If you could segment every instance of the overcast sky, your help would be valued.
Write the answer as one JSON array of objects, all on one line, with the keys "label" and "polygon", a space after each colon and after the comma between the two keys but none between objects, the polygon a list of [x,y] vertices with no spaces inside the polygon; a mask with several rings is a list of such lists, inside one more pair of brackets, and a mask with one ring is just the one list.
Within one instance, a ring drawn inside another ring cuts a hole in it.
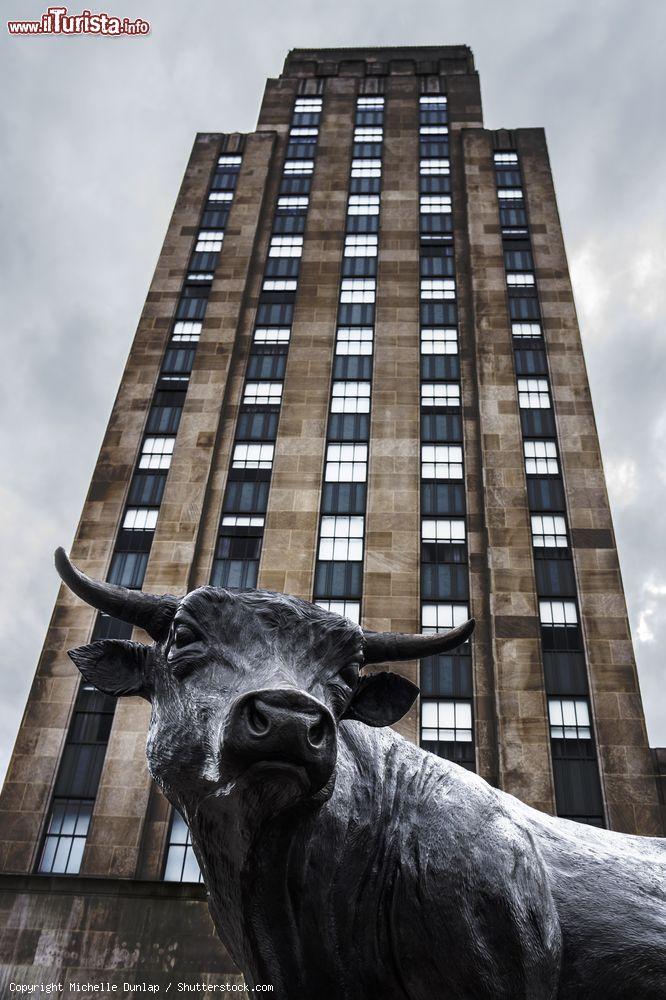
[{"label": "overcast sky", "polygon": [[[662,664],[666,630],[666,344],[665,337],[666,130],[664,124],[666,4],[657,0],[514,0],[505,4],[489,0],[337,0],[333,3],[264,0],[175,2],[109,0],[102,10],[151,22],[149,36],[117,39],[82,36],[27,38],[2,36],[0,57],[2,216],[3,383],[0,398],[2,464],[0,542],[4,561],[0,578],[0,777],[9,757],[58,586],[51,558],[55,545],[71,543],[121,373],[196,131],[248,131],[253,129],[266,77],[278,75],[288,48],[313,46],[466,43],[472,47],[480,74],[487,128],[544,125],[548,138],[609,486],[651,742],[666,745],[666,702]],[[34,0],[6,0],[5,17],[38,17],[47,5]]]}]

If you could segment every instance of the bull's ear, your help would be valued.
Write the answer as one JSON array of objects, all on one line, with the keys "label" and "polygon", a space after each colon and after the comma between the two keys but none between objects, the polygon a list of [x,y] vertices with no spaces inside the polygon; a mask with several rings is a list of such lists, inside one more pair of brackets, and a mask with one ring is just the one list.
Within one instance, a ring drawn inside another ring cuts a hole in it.
[{"label": "bull's ear", "polygon": [[391,725],[403,717],[412,705],[419,693],[419,688],[414,684],[399,674],[391,672],[380,672],[362,677],[342,718],[360,721],[370,726],[379,727]]},{"label": "bull's ear", "polygon": [[115,696],[128,695],[139,695],[149,700],[152,653],[152,647],[123,640],[105,639],[72,649],[68,654],[83,676],[85,680],[104,693]]}]

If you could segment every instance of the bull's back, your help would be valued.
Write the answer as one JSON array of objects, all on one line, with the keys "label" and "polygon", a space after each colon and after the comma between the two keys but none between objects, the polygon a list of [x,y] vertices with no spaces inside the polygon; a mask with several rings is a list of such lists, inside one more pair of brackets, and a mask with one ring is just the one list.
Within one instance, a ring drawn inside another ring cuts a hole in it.
[{"label": "bull's back", "polygon": [[628,836],[556,818],[522,807],[549,875],[551,890],[561,924],[563,945],[559,1000],[576,1000],[583,996],[590,1000],[656,1000],[666,998],[666,840]]}]

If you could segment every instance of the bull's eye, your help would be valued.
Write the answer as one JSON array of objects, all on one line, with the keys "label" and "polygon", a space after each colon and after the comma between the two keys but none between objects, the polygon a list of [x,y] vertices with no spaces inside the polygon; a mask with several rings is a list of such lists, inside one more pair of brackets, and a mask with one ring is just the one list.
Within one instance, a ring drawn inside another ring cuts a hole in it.
[{"label": "bull's eye", "polygon": [[359,664],[356,662],[350,662],[343,667],[339,672],[338,675],[343,682],[350,688],[354,688],[357,682],[358,678]]},{"label": "bull's eye", "polygon": [[178,650],[196,641],[196,636],[193,630],[185,624],[180,623],[176,625],[174,635],[173,644]]}]

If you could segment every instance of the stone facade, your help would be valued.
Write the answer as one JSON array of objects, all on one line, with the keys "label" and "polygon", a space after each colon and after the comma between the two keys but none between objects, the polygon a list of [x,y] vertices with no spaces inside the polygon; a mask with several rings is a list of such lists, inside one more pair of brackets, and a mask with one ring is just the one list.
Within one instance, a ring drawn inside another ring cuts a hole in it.
[{"label": "stone facade", "polygon": [[[211,177],[221,151],[242,153],[242,163],[204,320],[143,584],[145,591],[181,593],[209,582],[294,98],[303,93],[323,93],[322,113],[261,554],[258,585],[312,598],[355,104],[360,81],[377,80],[386,101],[363,589],[363,624],[374,629],[418,631],[420,614],[419,243],[418,96],[424,83],[445,76],[449,113],[471,611],[479,619],[473,647],[475,766],[485,778],[546,812],[556,809],[517,392],[493,165],[496,136],[483,128],[478,77],[466,46],[415,49],[296,50],[288,56],[282,77],[268,82],[256,132],[247,136],[197,135],[107,430],[71,552],[75,562],[90,575],[105,578]],[[35,876],[57,771],[77,695],[78,676],[65,651],[90,639],[95,613],[61,588],[0,800],[0,885],[3,896],[2,974],[27,981],[110,971],[122,978],[185,972],[201,982],[233,982],[233,966],[213,936],[201,887],[161,883],[172,810],[150,781],[143,755],[149,707],[139,699],[121,699],[116,709],[79,878]],[[511,134],[521,154],[588,666],[590,694],[607,825],[626,832],[656,834],[662,831],[654,761],[648,746],[592,406],[543,131],[529,128]],[[398,726],[407,739],[419,740],[418,704]],[[399,666],[417,681],[418,663]]]}]

